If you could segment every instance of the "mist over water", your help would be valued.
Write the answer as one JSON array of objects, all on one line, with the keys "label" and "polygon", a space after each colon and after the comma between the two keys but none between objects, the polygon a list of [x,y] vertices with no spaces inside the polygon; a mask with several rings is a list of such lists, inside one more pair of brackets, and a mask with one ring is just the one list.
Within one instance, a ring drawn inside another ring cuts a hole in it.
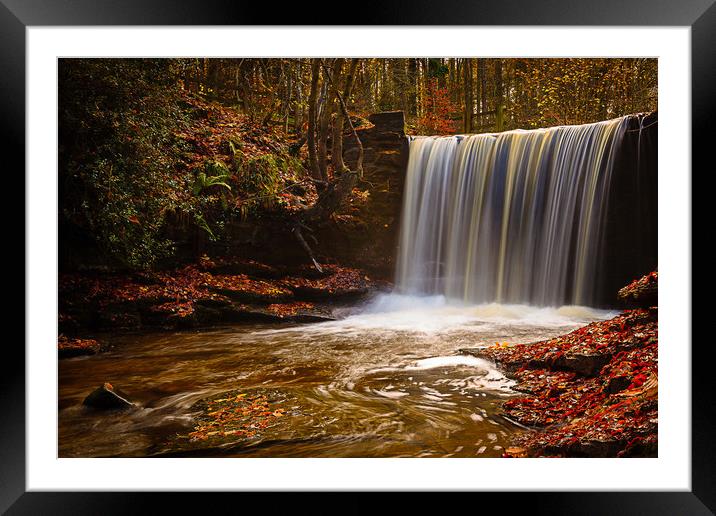
[{"label": "mist over water", "polygon": [[593,305],[611,176],[615,156],[627,127],[628,116],[599,123],[493,134],[440,137],[416,137],[411,142],[404,197],[396,280],[398,292],[410,294],[438,294],[472,303],[506,303],[544,306]]}]

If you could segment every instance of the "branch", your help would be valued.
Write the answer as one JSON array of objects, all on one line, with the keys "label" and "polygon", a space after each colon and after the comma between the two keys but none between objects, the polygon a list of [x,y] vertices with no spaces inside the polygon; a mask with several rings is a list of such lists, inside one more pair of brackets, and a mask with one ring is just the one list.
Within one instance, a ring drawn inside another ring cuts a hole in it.
[{"label": "branch", "polygon": [[[362,166],[363,160],[363,148],[362,143],[352,122],[342,95],[334,86],[335,93],[339,101],[344,118],[347,119],[353,135],[356,141],[358,148],[358,156],[356,166],[356,172],[359,178],[363,178],[363,170]],[[329,82],[333,86],[332,78],[330,74],[326,74]]]},{"label": "branch", "polygon": [[316,269],[322,274],[323,270],[320,265],[315,258],[311,249],[302,234],[301,228],[304,227],[309,228],[301,223],[298,223],[293,227],[292,232],[308,255],[312,261]]}]

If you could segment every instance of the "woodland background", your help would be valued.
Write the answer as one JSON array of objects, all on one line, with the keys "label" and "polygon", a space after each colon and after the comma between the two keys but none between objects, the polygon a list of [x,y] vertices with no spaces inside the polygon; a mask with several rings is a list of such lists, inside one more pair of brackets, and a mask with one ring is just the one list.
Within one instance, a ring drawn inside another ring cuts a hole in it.
[{"label": "woodland background", "polygon": [[180,241],[191,227],[212,241],[231,244],[227,229],[235,220],[263,221],[290,227],[311,255],[310,245],[300,232],[330,217],[347,215],[370,195],[370,183],[362,176],[361,159],[350,168],[343,162],[343,141],[353,138],[371,113],[399,110],[405,112],[405,133],[426,135],[502,131],[594,122],[629,114],[657,110],[657,59],[621,59],[384,58],[228,59],[193,58],[189,59],[61,59],[59,69],[59,222],[61,243],[61,267],[74,261],[66,255],[78,249],[90,250],[115,267],[146,269],[170,263]]}]

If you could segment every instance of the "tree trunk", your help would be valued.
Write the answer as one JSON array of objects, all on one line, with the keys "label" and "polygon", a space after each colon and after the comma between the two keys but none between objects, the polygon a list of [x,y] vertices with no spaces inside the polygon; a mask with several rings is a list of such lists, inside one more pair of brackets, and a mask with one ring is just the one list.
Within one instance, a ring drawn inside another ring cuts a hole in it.
[{"label": "tree trunk", "polygon": [[472,130],[473,104],[472,79],[472,60],[468,58],[464,60],[463,66],[464,86],[463,84],[464,92],[464,122],[463,127],[465,133],[470,133]]},{"label": "tree trunk", "polygon": [[308,118],[307,141],[309,156],[310,169],[312,177],[317,180],[322,180],[318,159],[316,145],[316,127],[317,103],[318,87],[320,71],[320,59],[312,58],[311,77],[311,86],[308,107]]},{"label": "tree trunk", "polygon": [[318,130],[318,159],[321,178],[324,182],[328,180],[328,155],[327,142],[329,130],[329,123],[335,108],[335,89],[329,86],[330,76],[332,75],[339,79],[343,63],[343,58],[336,58],[331,61],[329,65],[324,67],[323,74],[326,78],[324,81],[322,89],[322,96],[324,100],[323,107],[320,116]]},{"label": "tree trunk", "polygon": [[503,96],[504,96],[503,88],[502,65],[502,59],[496,59],[495,64],[496,97],[495,101],[496,111],[496,131],[500,132],[504,130]]},{"label": "tree trunk", "polygon": [[486,65],[486,60],[483,58],[478,60],[478,70],[480,78],[480,111],[481,115],[480,124],[482,126],[484,118],[482,118],[487,111],[487,88]]},{"label": "tree trunk", "polygon": [[[322,222],[329,218],[340,206],[352,191],[358,179],[363,177],[362,163],[363,159],[363,149],[362,144],[349,115],[343,94],[339,91],[338,74],[331,73],[326,67],[323,75],[325,79],[324,86],[329,92],[333,92],[333,99],[338,101],[339,109],[343,120],[347,120],[358,147],[358,157],[355,171],[351,171],[344,165],[342,169],[338,169],[336,178],[325,183],[325,187],[320,191],[317,201],[311,206],[303,210],[293,223],[292,232],[317,269],[322,270],[303,234],[303,230],[312,231],[308,224]],[[350,75],[346,78],[346,83],[344,91],[349,93],[352,86],[352,79],[357,68],[357,60],[351,63]],[[342,140],[342,130],[338,137]],[[318,74],[314,74],[314,80]],[[311,90],[317,89],[317,85]],[[326,105],[326,110],[330,109]]]},{"label": "tree trunk", "polygon": [[[347,168],[343,160],[343,132],[345,117],[343,109],[338,109],[334,123],[332,141],[332,159],[334,170],[344,172]],[[359,61],[359,59],[353,58],[351,62],[345,82],[345,86],[343,91],[342,98],[344,102],[349,98],[352,90]],[[338,89],[338,84],[336,81],[334,88]],[[336,97],[338,95],[336,90]]]}]

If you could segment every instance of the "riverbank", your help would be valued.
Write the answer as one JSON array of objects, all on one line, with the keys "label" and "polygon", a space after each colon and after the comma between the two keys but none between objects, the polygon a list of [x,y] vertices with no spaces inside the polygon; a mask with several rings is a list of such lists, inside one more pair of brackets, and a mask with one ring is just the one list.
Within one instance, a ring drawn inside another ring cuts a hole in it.
[{"label": "riverbank", "polygon": [[61,273],[59,280],[59,328],[58,349],[60,358],[100,352],[103,345],[92,338],[95,333],[108,331],[169,330],[209,327],[217,324],[243,322],[312,322],[332,320],[331,307],[348,302],[354,302],[371,293],[389,287],[386,282],[373,279],[361,270],[326,264],[321,272],[309,266],[274,266],[250,260],[229,258],[215,259],[204,257],[198,263],[164,271],[124,273]]},{"label": "riverbank", "polygon": [[624,302],[639,306],[625,311],[610,320],[592,323],[563,336],[537,343],[508,346],[499,344],[484,349],[463,349],[465,353],[492,360],[519,384],[513,388],[526,395],[505,401],[502,408],[505,417],[530,430],[518,435],[504,457],[656,457],[658,449],[658,309],[656,305],[658,274],[653,272],[620,290],[618,296]]}]

